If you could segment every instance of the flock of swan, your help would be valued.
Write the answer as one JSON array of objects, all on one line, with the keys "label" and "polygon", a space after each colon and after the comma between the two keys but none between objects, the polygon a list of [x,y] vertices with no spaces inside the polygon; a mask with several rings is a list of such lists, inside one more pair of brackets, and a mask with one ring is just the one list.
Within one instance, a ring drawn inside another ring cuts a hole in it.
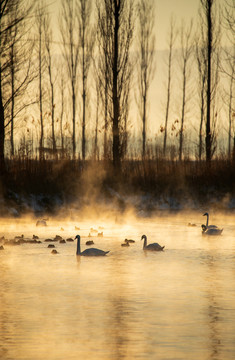
[{"label": "flock of swan", "polygon": [[[80,235],[76,235],[75,240],[77,240],[77,244],[76,255],[79,256],[103,256],[107,255],[110,251],[104,251],[100,249],[94,248],[89,248],[81,252],[81,246],[80,244],[81,240]],[[209,215],[207,212],[202,215],[207,217],[206,225],[204,224],[201,225],[202,229],[202,235],[221,235],[223,229],[218,228],[216,225],[209,225]],[[147,236],[142,234],[141,240],[144,240],[143,245],[143,251],[163,251],[165,247],[160,245],[161,244],[155,243],[147,244]],[[23,239],[25,235],[21,235],[15,244],[19,244],[27,241]],[[129,242],[136,242],[133,240],[125,239],[125,243],[120,246],[129,246]],[[39,243],[37,236],[33,235],[33,239],[31,242]],[[54,241],[58,240],[65,242],[58,234]],[[90,245],[94,244],[93,240],[86,241],[86,245]],[[55,254],[58,252],[54,249],[51,253]],[[4,250],[3,246],[0,246],[0,250]],[[74,240],[69,238],[67,241],[72,241]],[[44,241],[52,241],[51,239],[47,239]],[[54,247],[54,245],[50,245],[47,247]],[[97,235],[103,236],[103,233]],[[189,225],[192,226],[192,224]]]},{"label": "flock of swan", "polygon": [[[111,251],[105,251],[95,248],[91,248],[87,249],[82,252],[81,253],[80,240],[80,235],[76,235],[75,239],[77,239],[77,248],[76,255],[79,256],[104,256],[110,252]],[[216,225],[209,225],[209,215],[207,212],[203,214],[203,216],[207,216],[207,220],[206,225],[203,224],[201,225],[202,229],[202,235],[221,235],[223,229],[219,229]],[[152,243],[147,245],[147,237],[146,235],[142,235],[141,240],[144,240],[143,246],[143,250],[146,251],[163,251],[165,247],[157,243]],[[129,246],[128,240],[126,238],[126,246]],[[124,245],[123,243],[122,246]]]}]

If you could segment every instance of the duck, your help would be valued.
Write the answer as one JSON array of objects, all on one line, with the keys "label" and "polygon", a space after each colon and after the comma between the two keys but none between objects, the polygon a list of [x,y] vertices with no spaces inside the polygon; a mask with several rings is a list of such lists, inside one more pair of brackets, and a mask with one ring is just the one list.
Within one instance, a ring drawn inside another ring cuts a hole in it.
[{"label": "duck", "polygon": [[86,240],[86,245],[93,245],[94,243],[94,241],[92,240],[88,240],[87,242]]},{"label": "duck", "polygon": [[127,243],[135,243],[135,241],[136,240],[128,239],[123,240]]},{"label": "duck", "polygon": [[54,249],[50,252],[53,254],[58,254],[58,251],[55,249]]},{"label": "duck", "polygon": [[79,256],[104,256],[109,253],[109,251],[105,251],[95,248],[91,248],[87,249],[82,252],[81,253],[80,246],[80,235],[76,235],[75,239],[77,239],[77,248],[76,255]]},{"label": "duck", "polygon": [[48,248],[55,248],[55,245],[54,244],[50,244],[49,243]]},{"label": "duck", "polygon": [[144,240],[143,250],[156,251],[164,251],[162,250],[166,247],[164,246],[162,246],[157,243],[154,243],[147,245],[147,237],[146,235],[142,235],[141,240],[145,239]]},{"label": "duck", "polygon": [[120,245],[123,247],[129,247],[130,246],[128,241],[123,243]]}]

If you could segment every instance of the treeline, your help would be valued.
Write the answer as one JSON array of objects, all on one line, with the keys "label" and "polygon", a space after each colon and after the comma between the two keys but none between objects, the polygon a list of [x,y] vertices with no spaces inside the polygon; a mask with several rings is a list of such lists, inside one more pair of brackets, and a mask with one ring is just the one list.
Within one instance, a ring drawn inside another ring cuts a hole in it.
[{"label": "treeline", "polygon": [[[155,32],[156,26],[154,0],[96,0],[64,0],[57,3],[60,7],[56,19],[49,6],[44,1],[16,0],[0,0],[0,172],[5,173],[8,159],[26,158],[33,159],[95,159],[111,160],[115,168],[119,169],[122,161],[131,157],[136,159],[152,157],[173,158],[183,161],[190,155],[199,160],[211,161],[216,151],[218,134],[225,126],[227,130],[227,161],[235,157],[234,63],[235,53],[234,0],[223,0],[221,9],[216,0],[200,0],[197,18],[191,21],[183,22],[179,27],[173,18],[170,22],[165,76],[166,82],[164,109],[162,113],[162,124],[159,129],[160,137],[150,146],[148,142],[152,126],[156,119],[149,113],[151,88],[156,80],[154,76],[158,62],[156,49]],[[188,154],[185,150],[185,125],[188,114],[188,108],[193,105],[196,114],[193,126],[197,133],[195,154]],[[133,150],[133,140],[138,121],[130,122],[131,99],[136,98],[137,115],[141,125],[141,144]],[[170,123],[175,94],[172,83],[176,75],[175,66],[176,62],[180,83],[177,89],[180,111],[177,119]],[[177,146],[173,153],[170,135],[172,131],[177,138]],[[225,109],[226,119],[221,120],[221,108]],[[222,41],[222,33],[226,36]]]}]

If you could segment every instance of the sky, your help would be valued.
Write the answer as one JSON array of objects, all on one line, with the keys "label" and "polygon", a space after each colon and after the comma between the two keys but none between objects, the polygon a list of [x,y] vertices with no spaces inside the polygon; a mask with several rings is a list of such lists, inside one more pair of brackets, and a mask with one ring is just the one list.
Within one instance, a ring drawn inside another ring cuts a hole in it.
[{"label": "sky", "polygon": [[167,47],[167,36],[169,29],[169,27],[171,16],[175,17],[177,22],[181,22],[181,20],[188,21],[192,18],[197,16],[200,0],[154,0],[155,4],[155,9],[156,17],[155,15],[156,35],[156,47],[159,51]]}]

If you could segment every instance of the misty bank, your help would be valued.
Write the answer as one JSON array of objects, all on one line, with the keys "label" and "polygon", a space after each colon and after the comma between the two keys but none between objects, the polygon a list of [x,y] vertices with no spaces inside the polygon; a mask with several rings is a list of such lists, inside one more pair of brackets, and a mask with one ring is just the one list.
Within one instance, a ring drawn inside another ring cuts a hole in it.
[{"label": "misty bank", "polygon": [[97,209],[97,213],[104,208],[109,211],[124,212],[129,209],[133,209],[139,216],[149,216],[157,211],[176,211],[183,210],[212,209],[220,211],[235,211],[235,165],[229,161],[215,160],[208,166],[207,162],[189,161],[178,162],[162,160],[124,161],[119,171],[114,170],[111,162],[97,161],[89,161],[83,162],[78,160],[40,161],[27,159],[27,161],[9,161],[6,175],[0,177],[0,216],[19,216],[29,213],[39,216],[61,212],[61,209],[74,209],[81,211],[85,208]]}]

